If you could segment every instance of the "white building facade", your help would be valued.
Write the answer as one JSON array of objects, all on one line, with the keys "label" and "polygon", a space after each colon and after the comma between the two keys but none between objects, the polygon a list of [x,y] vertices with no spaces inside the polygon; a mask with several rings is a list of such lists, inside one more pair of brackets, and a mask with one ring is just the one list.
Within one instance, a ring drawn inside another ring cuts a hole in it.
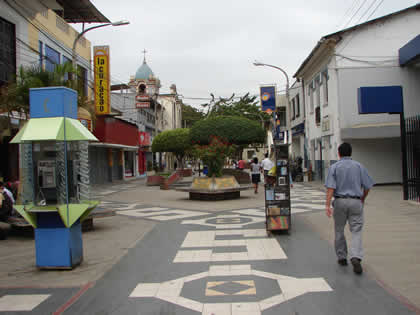
[{"label": "white building facade", "polygon": [[[289,135],[291,135],[291,158],[295,159],[299,157],[302,158],[302,161],[307,161],[307,155],[305,141],[305,115],[304,96],[303,92],[302,85],[299,81],[295,81],[292,85],[289,90],[289,97],[290,101],[289,106],[289,114],[290,124]],[[307,162],[302,165],[303,166],[307,164]]]},{"label": "white building facade", "polygon": [[377,183],[402,183],[401,158],[401,149],[399,115],[382,114],[360,115],[358,111],[357,88],[367,86],[384,86],[399,85],[403,87],[404,104],[407,110],[418,107],[420,75],[411,69],[401,68],[398,63],[398,49],[417,35],[420,28],[420,13],[418,5],[323,37],[294,75],[302,82],[306,112],[305,131],[308,146],[310,166],[315,173],[315,179],[324,180],[330,165],[338,160],[337,148],[343,142],[349,142],[353,148],[353,158],[363,164]]}]

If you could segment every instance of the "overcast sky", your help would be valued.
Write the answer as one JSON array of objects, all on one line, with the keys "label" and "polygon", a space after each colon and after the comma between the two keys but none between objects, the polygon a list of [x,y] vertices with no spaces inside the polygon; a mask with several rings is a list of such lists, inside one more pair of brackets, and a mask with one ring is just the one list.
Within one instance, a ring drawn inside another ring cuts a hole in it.
[{"label": "overcast sky", "polygon": [[283,68],[289,74],[291,85],[294,81],[293,75],[321,37],[352,25],[362,23],[371,15],[370,20],[416,4],[419,0],[298,0],[291,1],[277,0],[214,0],[210,1],[198,0],[180,0],[176,1],[160,0],[90,0],[106,16],[112,21],[127,19],[131,25],[97,29],[85,34],[93,45],[109,45],[111,53],[111,71],[112,83],[128,82],[130,75],[134,75],[143,60],[142,50],[147,49],[146,60],[154,73],[162,82],[161,92],[168,92],[172,82],[177,85],[178,93],[184,95],[186,104],[197,105],[206,101],[187,99],[191,97],[206,98],[212,93],[216,96],[244,95],[245,93],[258,94],[260,84],[276,83],[279,91],[285,88],[285,78],[280,71],[270,68],[253,66],[252,62],[256,60]]}]

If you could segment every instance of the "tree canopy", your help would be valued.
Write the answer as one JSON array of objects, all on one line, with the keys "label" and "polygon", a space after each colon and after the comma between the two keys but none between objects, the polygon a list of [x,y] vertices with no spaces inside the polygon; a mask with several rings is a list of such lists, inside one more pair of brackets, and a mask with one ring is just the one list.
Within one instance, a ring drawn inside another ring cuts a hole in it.
[{"label": "tree canopy", "polygon": [[228,98],[224,98],[220,97],[217,101],[212,93],[211,95],[213,101],[202,105],[204,109],[207,109],[207,117],[224,116],[229,116],[242,117],[257,121],[264,124],[266,128],[272,117],[268,114],[260,111],[259,101],[257,100],[257,96],[250,96],[248,92],[247,94],[239,98],[235,97],[235,94]]},{"label": "tree canopy", "polygon": [[209,144],[212,136],[217,136],[227,141],[232,144],[241,145],[245,145],[257,143],[265,143],[266,133],[259,123],[242,117],[230,116],[216,116],[196,122],[191,129],[191,141],[196,144],[205,145]]},{"label": "tree canopy", "polygon": [[152,152],[170,152],[174,154],[178,160],[182,163],[183,158],[192,147],[190,136],[190,129],[186,128],[178,128],[176,129],[164,131],[156,136],[153,140],[152,147]]},{"label": "tree canopy", "polygon": [[204,113],[195,108],[191,106],[186,104],[182,104],[182,120],[183,124],[186,128],[190,128],[195,122],[204,118]]}]

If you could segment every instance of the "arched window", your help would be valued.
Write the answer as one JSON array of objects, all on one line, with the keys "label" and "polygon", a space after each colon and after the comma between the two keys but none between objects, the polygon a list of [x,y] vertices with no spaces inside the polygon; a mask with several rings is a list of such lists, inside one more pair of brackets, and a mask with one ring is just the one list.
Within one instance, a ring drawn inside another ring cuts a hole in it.
[{"label": "arched window", "polygon": [[146,85],[142,83],[140,85],[139,83],[138,90],[139,94],[145,94],[146,92]]}]

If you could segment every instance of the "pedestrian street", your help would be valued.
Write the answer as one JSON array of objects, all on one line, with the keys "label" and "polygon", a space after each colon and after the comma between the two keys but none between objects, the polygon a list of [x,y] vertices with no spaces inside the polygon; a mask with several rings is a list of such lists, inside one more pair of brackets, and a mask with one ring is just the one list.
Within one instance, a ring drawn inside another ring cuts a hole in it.
[{"label": "pedestrian street", "polygon": [[265,228],[263,207],[235,209],[216,213],[207,213],[203,211],[177,209],[149,207],[132,208],[118,211],[119,215],[130,216],[134,218],[161,222],[102,279],[69,308],[66,314],[79,314],[87,312],[98,314],[295,314],[413,314],[380,287],[367,273],[360,277],[354,275],[351,267],[338,267],[333,249],[326,241],[320,239],[299,217],[303,213],[321,210],[325,193],[296,184],[292,191],[293,203],[297,210],[293,217],[293,227],[290,234],[278,234],[268,235]]},{"label": "pedestrian street", "polygon": [[293,215],[291,233],[267,234],[265,228],[264,207],[231,209],[214,213],[202,210],[181,209],[109,201],[103,202],[102,207],[112,207],[121,216],[158,223],[149,233],[132,248],[99,280],[83,289],[80,295],[74,288],[24,289],[4,290],[4,295],[0,300],[0,314],[26,314],[51,314],[62,304],[62,314],[216,314],[224,315],[249,314],[323,315],[352,314],[415,314],[381,287],[370,275],[368,271],[357,277],[353,272],[351,266],[343,267],[337,264],[333,247],[315,233],[301,216],[323,211],[325,193],[316,189],[295,184],[292,190]]}]

